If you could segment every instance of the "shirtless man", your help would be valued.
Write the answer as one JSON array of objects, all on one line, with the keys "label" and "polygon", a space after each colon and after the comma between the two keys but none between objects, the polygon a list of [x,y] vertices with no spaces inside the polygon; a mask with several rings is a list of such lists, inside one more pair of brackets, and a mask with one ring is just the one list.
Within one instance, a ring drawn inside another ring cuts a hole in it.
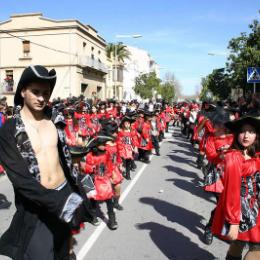
[{"label": "shirtless man", "polygon": [[9,228],[0,239],[0,254],[6,255],[15,260],[64,260],[69,259],[70,223],[75,223],[76,216],[82,206],[83,198],[79,194],[79,188],[76,184],[77,173],[73,170],[71,160],[65,143],[64,130],[65,125],[58,115],[47,113],[47,105],[56,81],[56,74],[55,70],[48,71],[44,66],[36,65],[25,69],[18,84],[14,100],[16,111],[14,118],[8,121],[0,130],[0,159],[14,188],[17,211]]},{"label": "shirtless man", "polygon": [[49,83],[32,83],[21,91],[21,94],[24,99],[24,105],[20,112],[22,120],[24,123],[26,131],[30,140],[37,159],[40,171],[40,181],[42,185],[48,189],[54,189],[59,186],[65,182],[65,178],[63,170],[60,164],[58,151],[57,147],[58,141],[58,136],[57,131],[53,123],[43,112],[44,107],[46,106],[51,94]]}]

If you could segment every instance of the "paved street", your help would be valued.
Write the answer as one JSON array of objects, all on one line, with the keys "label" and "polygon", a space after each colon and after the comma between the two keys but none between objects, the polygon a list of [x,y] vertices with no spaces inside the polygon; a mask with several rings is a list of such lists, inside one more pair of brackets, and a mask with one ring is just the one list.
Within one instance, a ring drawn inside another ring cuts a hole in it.
[{"label": "paved street", "polygon": [[[78,243],[75,250],[79,259],[111,260],[168,259],[224,259],[228,245],[216,239],[210,247],[201,242],[203,232],[203,226],[206,222],[214,205],[214,199],[197,187],[197,183],[201,180],[202,174],[195,166],[195,159],[193,148],[181,135],[177,127],[174,131],[174,136],[168,135],[161,147],[161,157],[153,156],[151,164],[147,165],[138,162],[138,168],[132,176],[132,181],[124,183],[122,196],[124,211],[117,211],[117,217],[119,224],[119,229],[115,231],[110,231],[103,222],[98,228],[87,224],[85,228],[76,238]],[[1,210],[0,235],[4,231],[10,222],[14,209],[13,205],[10,210]],[[13,199],[11,188],[8,180],[0,178],[1,192]],[[101,205],[101,212],[106,213],[105,205]],[[8,259],[0,256],[1,260]]]}]

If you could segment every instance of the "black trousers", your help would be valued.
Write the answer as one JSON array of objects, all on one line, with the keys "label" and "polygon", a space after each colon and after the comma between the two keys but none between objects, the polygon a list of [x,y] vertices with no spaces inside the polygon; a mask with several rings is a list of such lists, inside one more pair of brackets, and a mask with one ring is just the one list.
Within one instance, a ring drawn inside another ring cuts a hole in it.
[{"label": "black trousers", "polygon": [[[52,215],[47,212],[43,212],[43,214],[40,214],[34,231],[24,255],[24,260],[69,260],[69,242],[71,237],[71,233],[68,224],[62,222],[56,217]],[[59,191],[65,194],[72,189],[67,184],[64,188]]]},{"label": "black trousers", "polygon": [[123,165],[125,168],[126,174],[130,174],[131,169],[132,165],[132,161],[134,160],[130,159],[126,159],[122,158],[123,164]]},{"label": "black trousers", "polygon": [[138,150],[139,152],[139,159],[145,162],[148,162],[149,160],[149,156],[151,152],[150,151],[139,148]]},{"label": "black trousers", "polygon": [[[113,199],[107,199],[109,200],[105,200],[107,207],[107,211],[108,215],[114,214],[114,204]],[[97,213],[97,207],[99,202],[95,200],[92,199],[90,200],[91,204],[91,208],[93,215],[95,215],[96,217]]]},{"label": "black trousers", "polygon": [[152,143],[154,148],[156,152],[157,153],[158,153],[160,148],[159,147],[159,141],[158,136],[153,136],[152,134]]}]

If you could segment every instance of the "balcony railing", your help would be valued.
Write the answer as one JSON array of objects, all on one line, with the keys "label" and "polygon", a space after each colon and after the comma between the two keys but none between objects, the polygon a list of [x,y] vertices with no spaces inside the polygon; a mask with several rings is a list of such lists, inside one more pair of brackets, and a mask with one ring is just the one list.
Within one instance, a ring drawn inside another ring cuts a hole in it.
[{"label": "balcony railing", "polygon": [[79,58],[79,64],[84,67],[87,67],[92,68],[96,70],[101,71],[105,73],[108,73],[108,70],[106,65],[100,61],[92,58],[88,56],[82,56],[80,57]]}]

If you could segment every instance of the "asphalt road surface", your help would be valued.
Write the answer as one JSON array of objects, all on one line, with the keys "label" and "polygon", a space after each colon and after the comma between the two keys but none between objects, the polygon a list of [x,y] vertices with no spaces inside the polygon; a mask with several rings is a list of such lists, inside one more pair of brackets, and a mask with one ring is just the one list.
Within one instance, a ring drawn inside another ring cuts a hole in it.
[{"label": "asphalt road surface", "polygon": [[[88,223],[80,234],[76,235],[77,244],[74,249],[78,260],[109,260],[174,259],[178,260],[187,259],[193,260],[198,259],[225,259],[228,244],[214,238],[212,245],[205,245],[201,240],[203,233],[204,226],[209,218],[211,210],[215,207],[215,199],[198,187],[198,182],[202,180],[202,172],[196,168],[196,153],[188,141],[181,136],[179,129],[175,128],[174,133],[166,134],[166,138],[161,145],[161,156],[153,156],[150,164],[137,163],[138,167],[132,175],[132,181],[124,181],[121,199],[124,210],[116,212],[119,228],[115,231],[109,230],[106,225],[106,208],[104,204],[100,205],[100,218],[104,220],[97,228]],[[0,210],[0,236],[8,226],[15,210],[14,205],[8,210]],[[6,177],[0,177],[0,191],[13,201],[13,194],[11,185]],[[0,255],[0,260],[9,259]]]}]

